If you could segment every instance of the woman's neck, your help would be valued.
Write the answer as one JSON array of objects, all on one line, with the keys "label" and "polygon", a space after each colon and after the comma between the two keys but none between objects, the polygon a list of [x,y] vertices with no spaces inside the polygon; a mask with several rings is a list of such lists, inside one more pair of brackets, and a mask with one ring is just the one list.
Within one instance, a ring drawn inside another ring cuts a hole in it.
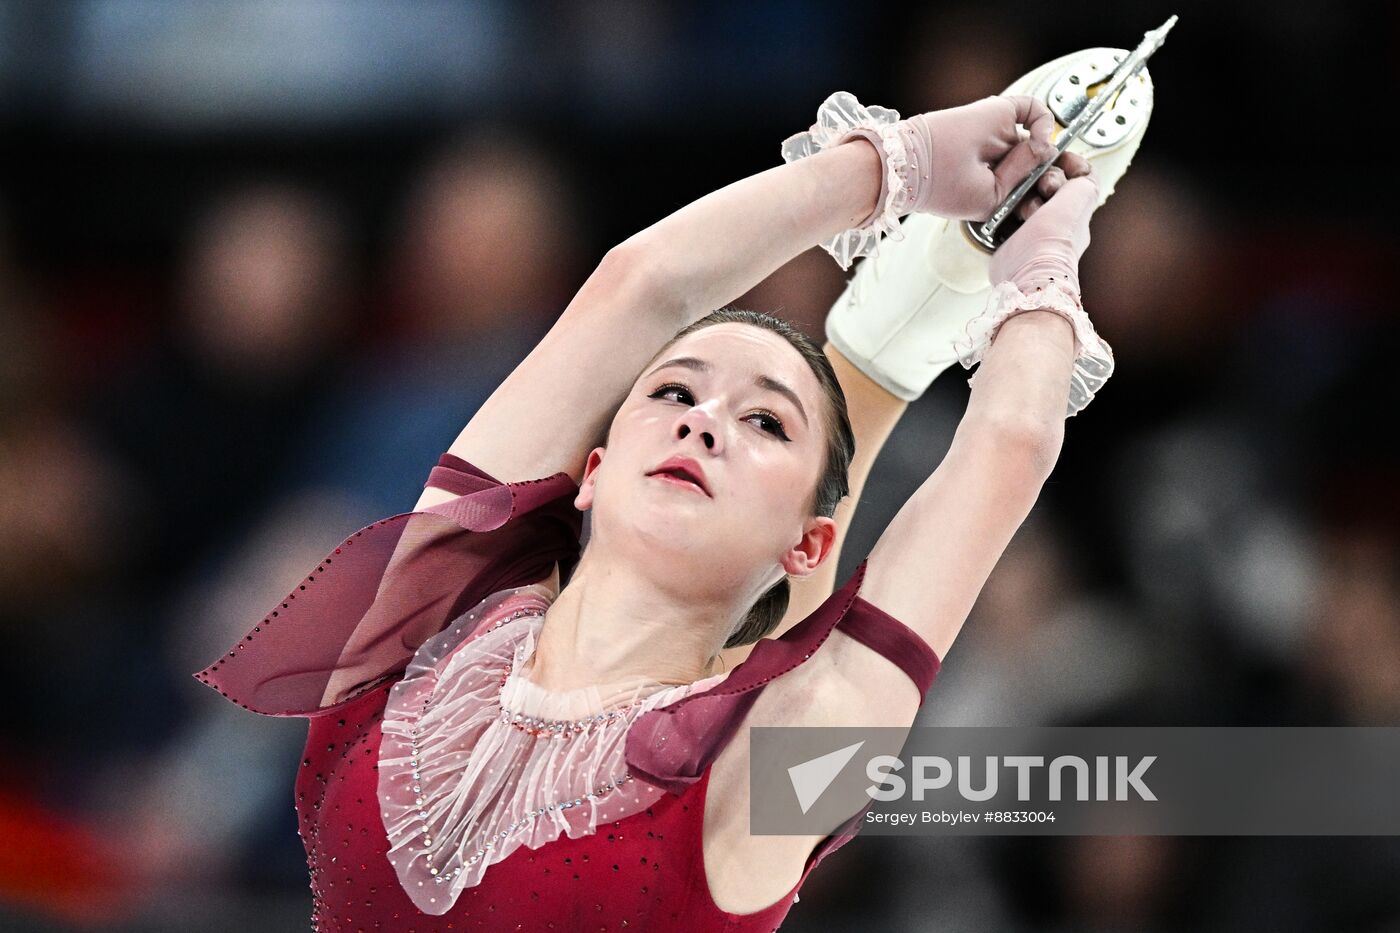
[{"label": "woman's neck", "polygon": [[697,600],[694,593],[668,589],[653,578],[636,574],[614,563],[606,565],[587,549],[570,581],[549,608],[537,642],[529,679],[544,689],[559,691],[586,686],[625,682],[690,683],[725,671],[719,653],[729,626],[725,622],[735,610],[728,602]]}]

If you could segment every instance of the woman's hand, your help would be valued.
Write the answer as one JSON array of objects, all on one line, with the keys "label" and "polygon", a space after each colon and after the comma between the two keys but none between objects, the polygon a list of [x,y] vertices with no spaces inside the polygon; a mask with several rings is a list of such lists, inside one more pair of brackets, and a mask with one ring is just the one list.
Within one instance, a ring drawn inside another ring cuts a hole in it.
[{"label": "woman's hand", "polygon": [[[1034,421],[1059,423],[1063,394],[1058,350],[1034,334],[1046,318],[1037,314],[1034,327],[1024,321],[1011,328],[1014,333],[1009,351],[999,339],[1004,323],[1026,311],[1045,310],[1067,319],[1073,332],[1073,365],[1064,417],[1072,416],[1083,409],[1112,374],[1115,364],[1110,346],[1099,337],[1082,305],[1077,266],[1090,241],[1089,221],[1099,202],[1098,178],[1089,163],[1063,158],[1054,178],[1042,184],[1051,191],[1048,199],[1037,198],[1027,210],[1029,217],[992,255],[989,272],[994,285],[987,311],[969,324],[968,337],[956,346],[962,366],[983,365],[969,382],[974,387],[967,411],[1025,412],[1035,404],[1042,410]],[[988,352],[993,343],[1002,348],[993,354]],[[1079,173],[1064,179],[1065,171]],[[1056,411],[1048,415],[1047,403]]]},{"label": "woman's hand", "polygon": [[906,150],[915,165],[908,178],[912,188],[911,210],[954,219],[985,220],[1024,177],[1055,152],[1050,138],[1056,119],[1043,102],[1029,96],[991,96],[967,105],[915,115],[894,125],[906,142]]},{"label": "woman's hand", "polygon": [[1028,218],[994,253],[989,267],[992,283],[1011,281],[1026,295],[1053,282],[1079,296],[1078,264],[1090,241],[1089,221],[1098,204],[1098,181],[1090,162],[1067,152],[1040,180],[1037,195],[1027,198],[1021,213]]},{"label": "woman's hand", "polygon": [[1042,101],[1026,95],[996,95],[962,106],[920,114],[901,120],[897,111],[863,104],[847,91],[832,93],[818,109],[817,119],[808,131],[791,135],[782,144],[783,159],[790,164],[820,152],[850,148],[843,144],[865,139],[879,156],[879,191],[872,211],[856,224],[818,242],[846,270],[857,257],[873,254],[882,236],[897,235],[902,217],[917,211],[952,219],[984,221],[1036,166],[1053,157],[1056,150],[1051,138],[1056,118]]}]

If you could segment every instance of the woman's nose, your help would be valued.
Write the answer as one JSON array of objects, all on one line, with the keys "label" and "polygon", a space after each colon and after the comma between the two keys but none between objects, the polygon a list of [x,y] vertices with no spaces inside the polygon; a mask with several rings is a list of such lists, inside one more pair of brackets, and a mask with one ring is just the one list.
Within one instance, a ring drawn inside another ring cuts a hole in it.
[{"label": "woman's nose", "polygon": [[695,406],[688,409],[678,417],[673,429],[677,440],[682,440],[695,435],[697,440],[711,453],[719,453],[722,449],[722,433],[719,422],[706,407]]}]

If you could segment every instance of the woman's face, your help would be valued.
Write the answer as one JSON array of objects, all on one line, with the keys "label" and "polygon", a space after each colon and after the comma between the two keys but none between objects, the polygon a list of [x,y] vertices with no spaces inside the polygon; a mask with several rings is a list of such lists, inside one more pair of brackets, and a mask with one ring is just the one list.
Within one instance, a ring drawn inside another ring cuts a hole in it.
[{"label": "woman's face", "polygon": [[[592,510],[591,537],[609,551],[653,563],[668,573],[682,572],[700,589],[742,587],[755,598],[787,572],[799,577],[812,571],[828,554],[836,526],[830,518],[813,516],[809,511],[826,456],[824,396],[819,382],[799,353],[781,335],[751,325],[731,322],[708,326],[675,342],[644,370],[613,420],[608,445],[590,452],[576,506]],[[700,485],[657,471],[674,458],[689,460],[671,472],[691,472]]]}]

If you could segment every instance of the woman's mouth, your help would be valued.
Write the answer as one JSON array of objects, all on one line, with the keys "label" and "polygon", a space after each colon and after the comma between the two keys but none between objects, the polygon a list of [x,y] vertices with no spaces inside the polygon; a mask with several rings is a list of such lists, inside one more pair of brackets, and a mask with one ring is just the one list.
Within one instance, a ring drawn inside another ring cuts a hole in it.
[{"label": "woman's mouth", "polygon": [[652,478],[661,480],[669,484],[685,488],[701,495],[709,496],[702,488],[692,481],[671,473],[663,472],[650,474]]},{"label": "woman's mouth", "polygon": [[711,497],[703,468],[693,459],[681,456],[672,456],[646,475],[663,479],[673,484],[685,486],[706,496]]}]

